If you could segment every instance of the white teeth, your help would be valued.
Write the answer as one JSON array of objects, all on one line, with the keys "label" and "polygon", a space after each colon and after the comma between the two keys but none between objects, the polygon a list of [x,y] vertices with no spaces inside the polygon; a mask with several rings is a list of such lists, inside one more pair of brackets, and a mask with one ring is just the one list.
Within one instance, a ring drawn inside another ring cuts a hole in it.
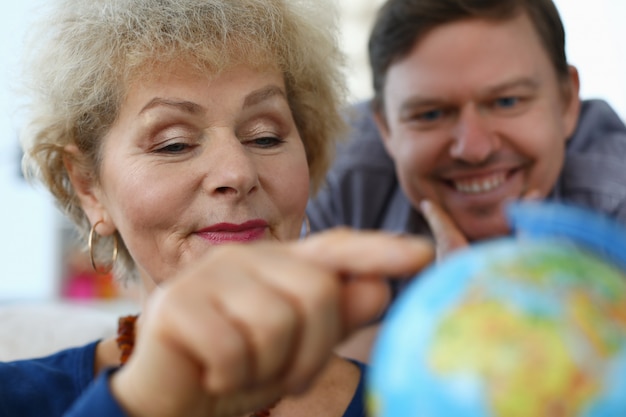
[{"label": "white teeth", "polygon": [[491,191],[499,186],[504,183],[506,179],[506,175],[504,173],[500,173],[492,176],[480,179],[467,180],[459,181],[455,181],[454,185],[457,191],[470,194],[474,194]]}]

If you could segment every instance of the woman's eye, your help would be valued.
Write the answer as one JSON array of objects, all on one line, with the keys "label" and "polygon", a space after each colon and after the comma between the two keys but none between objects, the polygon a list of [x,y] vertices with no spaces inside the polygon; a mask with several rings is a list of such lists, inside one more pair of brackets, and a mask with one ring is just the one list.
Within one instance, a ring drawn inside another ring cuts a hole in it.
[{"label": "woman's eye", "polygon": [[157,149],[156,152],[161,153],[168,153],[175,154],[183,152],[189,149],[191,145],[184,143],[171,143]]},{"label": "woman's eye", "polygon": [[248,142],[254,146],[264,148],[269,148],[277,146],[285,142],[284,140],[276,137],[270,136],[260,137],[249,140]]}]

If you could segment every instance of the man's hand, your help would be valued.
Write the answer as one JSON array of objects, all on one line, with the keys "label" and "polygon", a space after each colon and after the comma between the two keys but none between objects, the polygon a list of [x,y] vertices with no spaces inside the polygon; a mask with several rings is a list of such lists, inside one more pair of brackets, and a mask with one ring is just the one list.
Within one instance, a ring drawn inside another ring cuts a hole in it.
[{"label": "man's hand", "polygon": [[436,258],[439,262],[452,252],[465,247],[469,244],[467,239],[460,229],[449,215],[438,205],[429,200],[423,200],[420,204],[420,209],[423,215],[430,227],[435,242],[436,250]]},{"label": "man's hand", "polygon": [[[456,250],[466,247],[469,243],[469,241],[454,221],[444,209],[430,200],[424,199],[420,204],[420,210],[430,227],[435,243],[437,261],[441,261],[448,255]],[[519,200],[537,200],[541,198],[541,193],[537,190],[532,189],[523,194]]]}]

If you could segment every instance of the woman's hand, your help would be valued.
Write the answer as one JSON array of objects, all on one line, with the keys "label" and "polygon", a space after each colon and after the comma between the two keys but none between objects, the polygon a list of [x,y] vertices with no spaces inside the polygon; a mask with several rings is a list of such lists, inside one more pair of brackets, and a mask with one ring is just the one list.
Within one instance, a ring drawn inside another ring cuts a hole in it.
[{"label": "woman's hand", "polygon": [[433,249],[425,240],[372,232],[358,232],[341,229],[318,234],[299,242],[220,246],[164,286],[152,298],[142,316],[142,325],[133,355],[125,367],[111,378],[112,392],[130,416],[227,416],[241,414],[264,407],[281,396],[300,392],[307,388],[328,360],[334,347],[350,333],[382,312],[389,300],[386,277],[413,274],[433,259]]}]

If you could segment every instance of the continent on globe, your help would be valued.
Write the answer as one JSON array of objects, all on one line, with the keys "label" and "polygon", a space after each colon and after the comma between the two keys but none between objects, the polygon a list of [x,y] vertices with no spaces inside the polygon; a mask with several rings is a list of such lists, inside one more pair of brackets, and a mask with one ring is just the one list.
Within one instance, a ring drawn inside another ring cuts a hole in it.
[{"label": "continent on globe", "polygon": [[[607,220],[573,207],[535,204],[528,208],[533,219],[533,230],[518,230],[520,235],[476,245],[453,256],[423,273],[392,306],[375,347],[368,384],[368,399],[371,415],[382,417],[408,416],[519,417],[626,417],[626,270],[621,262],[626,253],[595,246],[621,244],[621,251],[626,251],[626,232],[619,226],[597,227],[599,222],[606,226]],[[600,231],[605,235],[580,238],[581,233],[595,233]],[[525,207],[517,207],[517,216],[524,215]],[[551,222],[556,212],[560,223]],[[541,219],[541,209],[545,215],[543,225]]]}]

